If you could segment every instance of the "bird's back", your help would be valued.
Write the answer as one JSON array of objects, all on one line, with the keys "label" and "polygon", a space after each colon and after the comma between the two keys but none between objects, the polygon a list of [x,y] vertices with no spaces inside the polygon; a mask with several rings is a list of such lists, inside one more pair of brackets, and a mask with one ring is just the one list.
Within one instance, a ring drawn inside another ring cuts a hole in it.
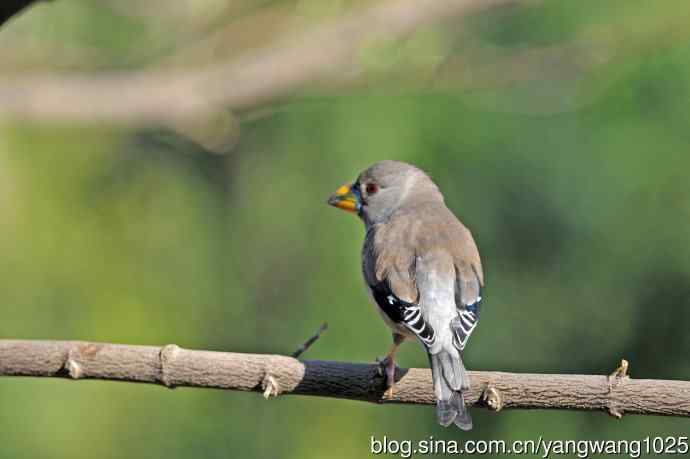
[{"label": "bird's back", "polygon": [[394,291],[404,300],[413,302],[418,299],[418,290],[415,284],[417,257],[436,257],[457,271],[456,276],[458,281],[457,292],[459,303],[470,304],[476,300],[484,283],[482,267],[477,246],[470,232],[442,202],[429,202],[400,209],[385,222],[368,228],[363,249],[363,268],[365,279],[371,285],[388,277]]}]

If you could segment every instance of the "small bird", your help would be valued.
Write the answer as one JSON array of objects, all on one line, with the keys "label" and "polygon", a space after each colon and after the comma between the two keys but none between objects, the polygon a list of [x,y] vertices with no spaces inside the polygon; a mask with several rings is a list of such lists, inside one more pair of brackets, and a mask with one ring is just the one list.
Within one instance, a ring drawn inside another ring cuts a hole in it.
[{"label": "small bird", "polygon": [[356,214],[363,220],[366,231],[362,252],[362,271],[371,299],[387,326],[392,330],[393,344],[383,362],[387,386],[384,397],[393,397],[395,385],[395,352],[405,339],[416,338],[423,346],[429,358],[437,406],[438,422],[445,427],[454,424],[464,430],[472,429],[472,420],[465,405],[463,393],[470,387],[470,380],[462,361],[462,353],[470,335],[478,324],[483,272],[477,246],[470,232],[445,205],[443,195],[428,175],[415,166],[400,161],[384,160],[373,165],[360,174],[354,183],[341,186],[328,200],[328,204]]}]

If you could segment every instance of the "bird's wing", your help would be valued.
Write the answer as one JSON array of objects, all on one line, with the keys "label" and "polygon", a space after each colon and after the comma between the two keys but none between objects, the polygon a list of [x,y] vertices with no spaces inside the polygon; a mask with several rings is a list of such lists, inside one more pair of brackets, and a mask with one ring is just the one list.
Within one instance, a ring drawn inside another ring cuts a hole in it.
[{"label": "bird's wing", "polygon": [[436,334],[434,330],[425,318],[419,305],[414,303],[410,303],[400,299],[393,291],[388,283],[384,281],[370,287],[373,297],[379,306],[384,312],[393,322],[402,326],[411,332],[427,347],[431,347],[435,343]]},{"label": "bird's wing", "polygon": [[[365,279],[380,307],[398,324],[407,316],[413,325],[402,323],[419,337],[419,329],[426,330],[431,337],[440,330],[436,320],[429,320],[434,313],[425,310],[432,302],[420,300],[420,284],[418,262],[423,258],[444,280],[449,276],[455,279],[450,299],[434,307],[444,309],[443,316],[454,335],[454,343],[459,350],[463,350],[478,321],[483,275],[479,253],[471,234],[444,205],[426,206],[401,215],[367,234],[363,255],[363,268]],[[425,340],[420,338],[425,344],[433,342],[433,338]],[[445,311],[447,304],[454,306],[451,311]],[[430,271],[426,267],[423,272]]]},{"label": "bird's wing", "polygon": [[448,246],[451,247],[451,252],[453,256],[456,275],[456,302],[459,308],[477,303],[481,296],[481,289],[484,285],[483,272],[478,250],[470,231],[462,225],[459,221],[455,220],[456,224],[451,225],[452,230],[448,236],[449,240]]},{"label": "bird's wing", "polygon": [[415,280],[416,266],[415,268],[416,253],[414,244],[405,243],[410,241],[402,227],[397,225],[390,225],[378,228],[366,236],[363,252],[363,270],[365,281],[371,290],[372,296],[380,308],[390,319],[394,323],[402,326],[412,333],[427,347],[431,347],[435,341],[435,331],[425,318],[419,304],[419,294]]},{"label": "bird's wing", "polygon": [[451,214],[452,220],[449,226],[451,230],[449,237],[453,239],[449,244],[452,249],[456,280],[455,295],[456,306],[458,310],[458,316],[451,321],[451,328],[454,333],[454,343],[458,349],[462,351],[466,345],[469,337],[477,325],[479,318],[479,307],[482,300],[481,289],[484,284],[482,267],[477,246],[469,230],[465,227]]},{"label": "bird's wing", "polygon": [[[443,304],[453,302],[455,307],[450,318],[450,327],[453,333],[455,346],[462,351],[479,320],[479,305],[481,301],[481,289],[483,285],[483,274],[481,262],[476,244],[470,232],[445,205],[427,207],[421,212],[417,212],[422,218],[414,238],[417,255],[427,257],[431,256],[430,265],[425,271],[434,270],[444,278],[442,286],[451,277],[454,298],[450,300],[446,299]],[[418,288],[421,282],[416,282]]]},{"label": "bird's wing", "polygon": [[464,349],[471,334],[477,326],[479,319],[479,303],[482,301],[480,296],[476,303],[472,305],[468,305],[464,308],[459,310],[459,312],[457,316],[451,320],[450,326],[454,334],[454,345],[461,351]]}]

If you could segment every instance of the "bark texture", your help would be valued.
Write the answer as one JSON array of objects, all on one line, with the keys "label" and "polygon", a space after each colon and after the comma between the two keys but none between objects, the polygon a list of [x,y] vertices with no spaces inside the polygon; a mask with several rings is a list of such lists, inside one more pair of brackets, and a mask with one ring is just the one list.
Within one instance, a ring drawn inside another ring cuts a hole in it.
[{"label": "bark texture", "polygon": [[[69,341],[34,341],[0,340],[0,376],[27,376],[101,379],[159,384],[169,387],[186,386],[262,392],[266,398],[287,394],[312,395],[384,403],[433,404],[434,400],[429,369],[399,369],[396,376],[398,380],[396,395],[391,399],[383,399],[384,378],[378,374],[378,365],[322,361],[302,361],[286,356],[187,350],[174,345],[155,347]],[[483,406],[496,411],[506,408],[523,408],[600,410],[620,418],[624,413],[656,415],[690,416],[690,382],[682,381],[631,379],[625,374],[627,363],[611,376],[583,375],[524,374],[497,372],[470,372],[472,387],[467,398],[468,403]]]}]

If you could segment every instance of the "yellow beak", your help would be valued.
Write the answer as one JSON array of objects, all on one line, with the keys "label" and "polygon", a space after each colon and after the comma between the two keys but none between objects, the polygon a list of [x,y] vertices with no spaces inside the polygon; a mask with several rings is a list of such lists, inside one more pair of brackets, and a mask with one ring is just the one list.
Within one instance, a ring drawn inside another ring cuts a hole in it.
[{"label": "yellow beak", "polygon": [[335,193],[328,199],[328,204],[346,211],[353,213],[357,213],[360,207],[360,203],[352,189],[352,186],[346,184],[337,189]]}]

